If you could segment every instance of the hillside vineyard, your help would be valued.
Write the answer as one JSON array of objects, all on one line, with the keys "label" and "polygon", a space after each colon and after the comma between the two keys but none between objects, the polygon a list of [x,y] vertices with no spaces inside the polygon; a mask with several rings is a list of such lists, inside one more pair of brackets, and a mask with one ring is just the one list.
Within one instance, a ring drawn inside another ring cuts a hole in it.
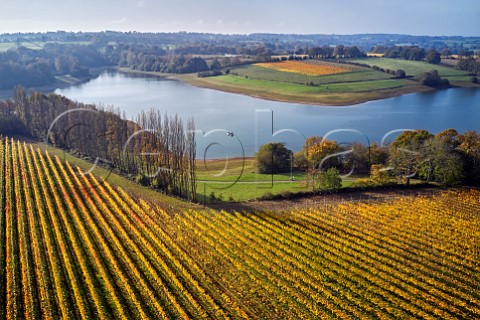
[{"label": "hillside vineyard", "polygon": [[448,319],[455,318],[472,319],[480,317],[480,202],[480,191],[475,189],[456,189],[444,192],[434,198],[408,196],[386,202],[325,205],[310,209],[287,212],[228,213],[203,210],[176,213],[164,211],[159,204],[132,198],[123,190],[98,181],[94,175],[85,175],[78,169],[29,145],[12,140],[1,140],[0,152],[0,319],[238,319],[242,318],[295,319],[328,318],[397,319],[401,318]]}]

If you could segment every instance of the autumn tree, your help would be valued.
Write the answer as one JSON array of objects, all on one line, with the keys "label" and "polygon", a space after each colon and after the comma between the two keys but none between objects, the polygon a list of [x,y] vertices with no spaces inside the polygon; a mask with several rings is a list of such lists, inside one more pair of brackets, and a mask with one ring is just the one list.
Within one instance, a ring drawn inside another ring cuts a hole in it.
[{"label": "autumn tree", "polygon": [[161,190],[168,194],[175,195],[191,200],[195,199],[196,194],[195,171],[196,144],[195,143],[195,128],[193,119],[188,120],[186,126],[183,121],[178,115],[170,116],[166,114],[162,116],[159,110],[152,109],[146,112],[142,111],[137,118],[136,123],[141,127],[140,133],[131,143],[129,150],[132,154],[131,158],[137,163],[131,167],[137,175],[150,186]]},{"label": "autumn tree", "polygon": [[405,132],[398,136],[391,147],[389,162],[396,174],[406,180],[408,185],[412,177],[430,181],[435,181],[447,185],[453,185],[461,183],[464,178],[464,167],[459,149],[461,136],[453,129],[448,129],[434,136],[425,130],[420,130]]},{"label": "autumn tree", "polygon": [[443,131],[435,135],[435,139],[440,141],[444,144],[447,149],[453,152],[453,151],[459,147],[460,143],[460,134],[455,129],[451,128]]},{"label": "autumn tree", "polygon": [[346,52],[345,51],[345,46],[343,45],[337,45],[334,50],[333,55],[334,56],[337,58],[342,58],[344,57]]},{"label": "autumn tree", "polygon": [[351,156],[347,158],[345,165],[349,168],[354,168],[356,173],[369,173],[372,165],[386,165],[388,161],[388,149],[384,147],[381,147],[378,143],[374,143],[370,145],[365,145],[359,142],[355,142],[350,145],[349,149],[352,150]]},{"label": "autumn tree", "polygon": [[422,161],[419,166],[419,177],[428,181],[435,181],[445,185],[455,185],[461,183],[464,177],[463,166],[460,155],[450,148],[449,144],[444,139],[432,138],[425,141],[422,157]]},{"label": "autumn tree", "polygon": [[311,137],[307,138],[300,153],[299,157],[304,159],[308,168],[321,168],[319,167],[326,168],[340,164],[338,160],[331,156],[340,151],[341,149],[337,142],[320,137],[316,136]]},{"label": "autumn tree", "polygon": [[480,134],[474,131],[468,131],[458,137],[460,143],[458,148],[462,155],[464,164],[466,179],[465,179],[467,183],[476,185],[480,184]]},{"label": "autumn tree", "polygon": [[77,156],[115,169],[129,176],[139,176],[138,180],[151,187],[160,189],[166,193],[194,200],[196,195],[195,172],[195,159],[196,155],[195,130],[193,118],[185,123],[177,116],[161,116],[159,111],[142,112],[135,123],[122,118],[118,109],[110,108],[106,109],[75,102],[59,95],[32,92],[27,97],[25,89],[18,87],[14,93],[14,100],[0,104],[0,124],[8,119],[7,129],[17,128],[22,130],[21,134],[28,135],[69,151]]},{"label": "autumn tree", "polygon": [[375,187],[388,185],[390,182],[390,178],[391,178],[389,169],[381,165],[376,164],[371,166],[369,178],[362,178],[358,179],[354,182],[353,186],[358,187]]},{"label": "autumn tree", "polygon": [[218,70],[222,68],[222,65],[221,64],[217,58],[215,58],[210,65],[210,70]]},{"label": "autumn tree", "polygon": [[425,130],[416,130],[414,131],[406,131],[399,135],[393,142],[390,147],[389,154],[389,163],[394,173],[400,178],[405,179],[407,185],[410,185],[410,180],[418,174],[420,164],[422,163],[422,151],[425,141],[433,137],[434,136]]},{"label": "autumn tree", "polygon": [[430,64],[433,64],[438,65],[441,61],[441,57],[440,53],[435,50],[430,50],[426,56],[425,61]]},{"label": "autumn tree", "polygon": [[293,154],[291,150],[287,149],[283,143],[269,143],[261,146],[255,157],[257,172],[263,174],[268,174],[288,172],[290,168]]},{"label": "autumn tree", "polygon": [[446,59],[450,58],[450,57],[452,54],[451,50],[447,47],[443,49],[442,48],[441,55]]}]

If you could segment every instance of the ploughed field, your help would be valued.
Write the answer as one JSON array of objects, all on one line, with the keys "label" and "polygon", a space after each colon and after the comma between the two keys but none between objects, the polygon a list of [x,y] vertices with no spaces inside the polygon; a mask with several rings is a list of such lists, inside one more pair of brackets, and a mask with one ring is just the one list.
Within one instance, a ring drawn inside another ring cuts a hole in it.
[{"label": "ploughed field", "polygon": [[317,62],[291,61],[281,61],[283,62],[263,63],[258,63],[253,65],[255,66],[272,70],[277,70],[283,72],[287,72],[309,76],[319,76],[335,74],[349,72],[350,70],[348,68],[337,66],[330,64]]},{"label": "ploughed field", "polygon": [[162,210],[162,204],[132,198],[127,192],[78,169],[29,145],[10,140],[0,143],[0,319],[205,319],[244,318],[291,319],[332,318],[418,318],[439,319],[480,317],[480,248],[480,191],[475,189],[453,189],[432,197],[405,196],[392,201],[371,203],[342,203],[289,212],[230,213],[202,210],[173,213]]}]

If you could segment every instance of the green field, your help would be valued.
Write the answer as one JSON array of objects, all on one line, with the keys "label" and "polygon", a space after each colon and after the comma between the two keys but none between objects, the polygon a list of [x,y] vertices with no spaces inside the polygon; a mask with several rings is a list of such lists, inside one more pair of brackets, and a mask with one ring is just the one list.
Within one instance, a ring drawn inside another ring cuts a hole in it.
[{"label": "green field", "polygon": [[[42,49],[44,45],[48,43],[67,44],[88,45],[92,43],[87,41],[69,42],[60,42],[52,41],[50,42],[20,42],[20,45],[29,49],[36,50]],[[7,42],[5,43],[0,43],[0,52],[4,52],[8,50],[9,49],[16,48],[18,43],[14,42]]]},{"label": "green field", "polygon": [[[21,42],[20,45],[29,49],[37,50],[42,48],[44,44],[45,43],[35,43],[25,42]],[[0,52],[4,52],[10,49],[18,47],[16,42],[11,42],[9,43],[0,43]]]},{"label": "green field", "polygon": [[[230,183],[197,182],[197,191],[198,201],[202,203],[209,203],[213,201],[210,198],[213,192],[215,198],[213,202],[229,202],[248,201],[272,195],[276,195],[289,193],[310,192],[314,191],[312,184],[307,185],[305,181],[297,180],[295,181],[287,181],[281,182],[276,180],[272,181],[244,182],[240,181],[234,184]],[[342,181],[342,186],[345,188],[352,186],[353,182],[356,178],[350,178]],[[265,175],[265,179],[271,178],[271,175]]]},{"label": "green field", "polygon": [[463,71],[457,70],[451,67],[440,65],[435,65],[429,64],[425,62],[419,61],[412,61],[399,59],[383,58],[366,58],[364,59],[357,59],[349,60],[352,62],[365,63],[372,66],[376,65],[377,66],[386,69],[390,69],[394,70],[403,69],[408,76],[417,76],[422,73],[430,71],[434,69],[438,71],[440,76],[448,78],[453,84],[464,82],[470,82],[470,77]]},{"label": "green field", "polygon": [[406,93],[416,92],[429,89],[419,85],[415,81],[407,79],[395,79],[390,75],[383,72],[376,71],[369,68],[331,62],[311,60],[304,63],[323,65],[340,68],[349,69],[347,72],[317,76],[311,76],[298,73],[286,72],[266,68],[254,65],[244,66],[231,69],[230,74],[216,77],[199,78],[194,75],[178,75],[173,78],[185,81],[193,85],[242,94],[273,100],[314,104],[337,105],[348,105],[378,99],[400,95]]},{"label": "green field", "polygon": [[[299,192],[312,191],[312,186],[305,186],[305,172],[293,172],[296,181],[290,181],[290,173],[278,174],[259,174],[255,172],[254,158],[245,158],[245,165],[241,159],[230,160],[226,171],[219,176],[225,166],[224,161],[220,160],[209,160],[206,167],[202,160],[197,162],[197,195],[199,203],[209,203],[211,193],[215,193],[216,201],[247,201],[261,197],[268,193],[275,194],[286,192]],[[198,208],[195,204],[169,197],[159,192],[140,185],[101,166],[94,167],[92,163],[74,156],[60,149],[37,142],[30,141],[33,147],[42,151],[47,151],[50,155],[58,157],[71,163],[86,172],[94,168],[92,172],[102,181],[107,181],[128,191],[131,195],[155,202],[161,202],[166,208],[186,210]],[[343,182],[343,187],[349,187],[357,177],[350,177]]]},{"label": "green field", "polygon": [[224,91],[228,92],[248,95],[269,100],[320,105],[332,105],[337,106],[350,105],[378,99],[386,98],[414,92],[431,90],[432,89],[420,86],[415,82],[410,80],[395,80],[391,79],[327,84],[315,86],[310,86],[299,84],[267,80],[247,79],[243,77],[233,75],[205,78],[199,78],[193,74],[186,75],[176,75],[171,78],[184,81],[192,85]]},{"label": "green field", "polygon": [[[260,174],[255,172],[255,162],[253,158],[248,158],[244,160],[240,159],[229,160],[228,164],[225,169],[225,162],[222,160],[208,160],[205,164],[202,160],[197,163],[197,193],[199,197],[199,201],[208,203],[212,201],[210,198],[212,192],[215,196],[214,202],[225,201],[246,201],[262,197],[268,194],[276,195],[288,192],[293,193],[313,191],[313,184],[306,184],[306,174],[303,172],[292,172],[295,181],[290,181],[291,173],[273,174]],[[349,187],[359,177],[354,176],[343,180],[343,187]]]},{"label": "green field", "polygon": [[231,73],[243,77],[248,77],[248,79],[264,80],[305,85],[308,82],[312,82],[316,85],[327,84],[365,81],[390,79],[392,75],[390,75],[366,68],[354,67],[351,72],[336,74],[321,76],[308,76],[300,74],[284,72],[260,67],[254,65],[250,65],[234,69]]},{"label": "green field", "polygon": [[391,79],[385,80],[378,80],[351,82],[345,82],[329,84],[325,84],[317,86],[309,86],[300,84],[267,80],[248,79],[243,77],[229,75],[213,78],[219,84],[240,86],[251,89],[258,88],[261,90],[267,90],[281,94],[287,92],[295,94],[314,95],[318,94],[339,93],[354,93],[369,92],[373,90],[380,90],[398,88],[408,85],[410,81],[406,80],[395,80]]},{"label": "green field", "polygon": [[280,71],[255,65],[243,66],[231,69],[229,74],[217,77],[199,78],[194,74],[172,76],[172,78],[184,81],[197,86],[235,93],[243,94],[271,100],[324,105],[349,105],[373,100],[386,98],[414,92],[429,91],[434,89],[419,84],[415,79],[420,73],[437,69],[441,77],[446,77],[455,86],[471,86],[470,78],[466,73],[444,65],[432,65],[425,62],[383,58],[365,58],[361,59],[351,59],[350,62],[356,62],[393,70],[404,69],[409,79],[397,79],[387,73],[364,67],[326,61],[309,60],[304,62],[309,64],[328,65],[333,67],[348,68],[348,72],[318,76],[310,76],[298,73]]}]

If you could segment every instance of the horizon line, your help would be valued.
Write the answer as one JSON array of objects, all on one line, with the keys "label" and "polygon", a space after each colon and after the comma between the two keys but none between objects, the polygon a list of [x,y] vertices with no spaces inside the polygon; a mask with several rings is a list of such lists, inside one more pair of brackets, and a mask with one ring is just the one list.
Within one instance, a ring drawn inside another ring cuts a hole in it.
[{"label": "horizon line", "polygon": [[199,31],[188,31],[184,30],[174,31],[145,31],[131,30],[127,31],[113,30],[89,31],[75,30],[60,30],[36,31],[29,31],[7,32],[0,33],[0,36],[12,35],[33,34],[62,33],[73,33],[77,34],[88,33],[109,33],[107,32],[128,34],[132,33],[143,34],[179,34],[183,33],[188,34],[206,34],[211,35],[234,36],[239,36],[268,35],[306,36],[316,36],[320,35],[327,36],[350,36],[373,35],[393,35],[400,36],[423,37],[443,37],[452,38],[456,37],[469,38],[480,38],[480,36],[468,35],[437,35],[419,34],[419,35],[404,33],[383,33],[381,32],[351,33],[281,33],[265,32],[243,33],[223,33]]}]

